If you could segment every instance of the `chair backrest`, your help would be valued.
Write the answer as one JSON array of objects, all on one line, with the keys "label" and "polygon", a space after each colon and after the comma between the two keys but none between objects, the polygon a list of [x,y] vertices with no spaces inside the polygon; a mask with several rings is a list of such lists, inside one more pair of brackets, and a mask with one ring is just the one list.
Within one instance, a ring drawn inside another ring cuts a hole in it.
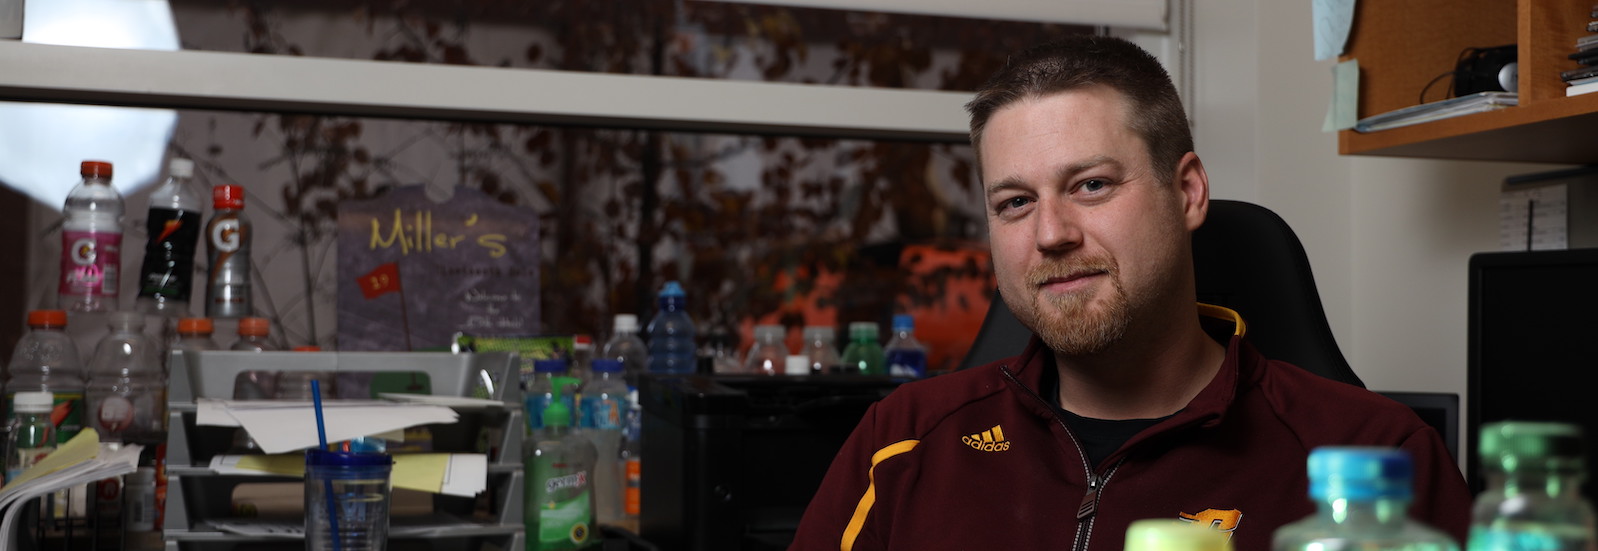
[{"label": "chair backrest", "polygon": [[[1279,216],[1262,206],[1237,201],[1211,200],[1207,222],[1192,235],[1198,301],[1228,307],[1240,313],[1248,325],[1250,340],[1266,357],[1286,361],[1324,377],[1364,387],[1339,349],[1326,318],[1304,248],[1292,230]],[[976,366],[1019,353],[1031,336],[996,294],[982,328],[961,368]]]}]

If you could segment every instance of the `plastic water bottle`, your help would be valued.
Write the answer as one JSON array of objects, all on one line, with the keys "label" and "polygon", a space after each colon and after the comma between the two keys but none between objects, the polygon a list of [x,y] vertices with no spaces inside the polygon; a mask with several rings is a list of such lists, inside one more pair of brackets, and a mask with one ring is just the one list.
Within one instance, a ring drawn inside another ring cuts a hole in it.
[{"label": "plastic water bottle", "polygon": [[697,370],[697,360],[694,325],[686,310],[685,292],[677,281],[667,281],[658,295],[658,312],[648,325],[650,370],[655,373],[692,374]]},{"label": "plastic water bottle", "polygon": [[116,309],[119,285],[120,256],[123,234],[121,224],[124,211],[123,198],[111,185],[112,167],[110,162],[86,160],[80,164],[81,182],[69,192],[63,209],[62,252],[60,260],[59,305],[64,311],[101,312]]},{"label": "plastic water bottle", "polygon": [[229,348],[235,351],[253,351],[257,352],[278,350],[269,341],[271,323],[269,319],[260,317],[246,317],[239,320],[237,327],[237,339]]},{"label": "plastic water bottle", "polygon": [[1593,509],[1581,492],[1585,471],[1582,433],[1578,426],[1563,423],[1501,422],[1487,425],[1482,429],[1479,450],[1482,468],[1488,479],[1487,489],[1476,499],[1468,546],[1469,551],[1588,551],[1596,548]]},{"label": "plastic water bottle", "polygon": [[573,336],[573,342],[570,360],[568,364],[569,375],[585,383],[592,378],[591,364],[595,357],[595,350],[592,336],[585,334],[578,334]]},{"label": "plastic water bottle", "polygon": [[214,318],[237,318],[252,315],[250,260],[252,231],[251,224],[243,213],[245,193],[241,185],[218,185],[213,188],[213,206],[215,211],[205,230],[209,255],[209,264],[207,281],[206,316]]},{"label": "plastic water bottle", "polygon": [[628,395],[629,410],[624,432],[624,437],[620,457],[623,473],[623,518],[618,524],[633,532],[638,532],[641,513],[642,433],[642,411],[637,390],[631,390]]},{"label": "plastic water bottle", "polygon": [[115,312],[110,315],[108,321],[111,331],[98,345],[91,361],[85,393],[89,413],[89,424],[99,432],[102,441],[143,444],[151,451],[166,440],[165,426],[166,416],[166,381],[161,373],[156,344],[143,335],[144,316],[135,312]]},{"label": "plastic water bottle", "polygon": [[843,372],[848,374],[881,375],[885,374],[883,349],[878,342],[878,325],[874,322],[851,322],[849,326],[850,341],[844,351],[842,358]]},{"label": "plastic water bottle", "polygon": [[805,344],[803,352],[808,358],[811,374],[835,374],[841,372],[843,364],[836,344],[834,328],[829,326],[807,326],[803,332]]},{"label": "plastic water bottle", "polygon": [[927,368],[927,347],[914,337],[914,320],[910,315],[900,314],[893,317],[892,327],[894,335],[885,348],[885,358],[888,368],[888,374],[897,377],[921,378],[926,376]]},{"label": "plastic water bottle", "polygon": [[[563,401],[556,400],[548,403],[538,414],[541,424],[532,428],[524,456],[525,487],[524,520],[526,547],[529,551],[572,550],[586,547],[599,539],[595,534],[594,490],[596,450],[588,439],[571,431],[572,412]],[[534,418],[533,411],[528,410],[528,418]]]},{"label": "plastic water bottle", "polygon": [[785,363],[788,355],[788,350],[784,341],[786,328],[780,325],[759,325],[754,329],[755,343],[744,363],[744,372],[753,374],[772,375],[783,374],[786,368]]},{"label": "plastic water bottle", "polygon": [[[199,318],[185,317],[178,320],[176,337],[169,348],[182,353],[184,372],[177,373],[179,377],[187,377],[191,382],[196,381],[197,353],[202,351],[217,350],[218,348],[213,338],[214,326],[210,318]],[[170,380],[172,376],[170,361],[170,354],[163,357],[163,368],[165,376]]]},{"label": "plastic water bottle", "polygon": [[1128,528],[1124,547],[1124,551],[1232,551],[1228,533],[1212,529],[1204,525],[1168,519],[1145,519],[1132,522]]},{"label": "plastic water bottle", "polygon": [[622,363],[625,379],[630,388],[636,388],[638,376],[647,370],[649,355],[647,346],[642,339],[638,337],[638,320],[635,314],[617,314],[614,318],[612,335],[602,348],[601,357],[617,360]]},{"label": "plastic water bottle", "polygon": [[[20,392],[49,392],[53,394],[54,408],[64,408],[67,414],[56,424],[57,444],[64,443],[83,428],[84,367],[79,358],[78,347],[66,333],[67,313],[61,310],[36,310],[29,312],[27,319],[30,331],[17,341],[11,361],[6,365],[4,390],[8,412],[13,412],[15,395]],[[7,417],[7,424],[15,418]]]},{"label": "plastic water bottle", "polygon": [[594,497],[598,523],[612,524],[624,518],[623,503],[623,467],[620,461],[623,433],[628,421],[628,389],[623,379],[623,366],[615,359],[601,358],[591,363],[591,378],[582,386],[579,423],[597,450],[594,477]]},{"label": "plastic water bottle", "polygon": [[13,402],[16,418],[10,423],[6,449],[5,476],[6,481],[14,480],[25,471],[54,450],[56,445],[55,428],[49,416],[54,404],[54,398],[51,392],[30,392],[17,392]]},{"label": "plastic water bottle", "polygon": [[172,317],[180,316],[187,312],[193,283],[194,256],[201,228],[202,196],[189,186],[194,164],[190,159],[175,158],[170,161],[168,179],[151,193],[146,223],[148,239],[139,278],[138,309],[147,313]]},{"label": "plastic water bottle", "polygon": [[1312,451],[1308,461],[1311,500],[1316,504],[1317,511],[1308,517],[1281,527],[1273,535],[1273,550],[1278,551],[1316,551],[1357,549],[1363,551],[1458,551],[1458,545],[1445,533],[1409,518],[1407,510],[1412,497],[1413,466],[1408,454],[1398,449],[1365,447],[1321,447]]}]

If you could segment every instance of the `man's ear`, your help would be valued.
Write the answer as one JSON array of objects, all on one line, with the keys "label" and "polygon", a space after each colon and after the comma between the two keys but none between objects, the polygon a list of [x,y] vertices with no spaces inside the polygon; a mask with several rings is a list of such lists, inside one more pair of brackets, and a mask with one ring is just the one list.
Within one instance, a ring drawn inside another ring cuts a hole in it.
[{"label": "man's ear", "polygon": [[1193,152],[1188,152],[1179,161],[1173,176],[1174,183],[1183,203],[1183,210],[1187,228],[1190,232],[1202,225],[1207,216],[1209,197],[1209,186],[1207,174],[1199,157]]}]

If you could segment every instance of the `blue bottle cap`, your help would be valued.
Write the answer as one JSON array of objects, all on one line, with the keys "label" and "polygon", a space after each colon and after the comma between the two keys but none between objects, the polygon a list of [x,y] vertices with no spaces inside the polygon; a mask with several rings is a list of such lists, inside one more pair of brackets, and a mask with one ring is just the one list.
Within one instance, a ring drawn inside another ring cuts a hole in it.
[{"label": "blue bottle cap", "polygon": [[604,373],[618,373],[623,371],[622,363],[618,360],[610,358],[601,358],[593,360],[590,367],[592,371]]},{"label": "blue bottle cap", "polygon": [[307,467],[360,467],[391,466],[393,462],[391,455],[380,453],[353,453],[325,451],[325,450],[314,449],[307,449],[305,455]]},{"label": "blue bottle cap", "polygon": [[563,373],[567,371],[567,365],[565,359],[539,359],[534,361],[534,369],[535,373]]},{"label": "blue bottle cap", "polygon": [[895,332],[900,331],[913,331],[914,327],[914,320],[912,316],[907,314],[895,314],[892,319],[892,327]]},{"label": "blue bottle cap", "polygon": [[659,294],[659,297],[685,297],[685,293],[679,282],[675,280],[665,282],[665,284]]},{"label": "blue bottle cap", "polygon": [[1368,500],[1381,498],[1410,499],[1412,494],[1413,465],[1408,453],[1396,448],[1364,447],[1321,447],[1313,450],[1308,459],[1311,498],[1318,500],[1342,498],[1357,500]]}]

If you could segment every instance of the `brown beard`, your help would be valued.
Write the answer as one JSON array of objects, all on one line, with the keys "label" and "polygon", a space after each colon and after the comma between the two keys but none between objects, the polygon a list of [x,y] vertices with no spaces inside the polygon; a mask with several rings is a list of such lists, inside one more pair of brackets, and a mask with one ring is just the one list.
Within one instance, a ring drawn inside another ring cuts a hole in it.
[{"label": "brown beard", "polygon": [[[1059,295],[1044,299],[1041,294],[1033,292],[1029,300],[1030,308],[1016,310],[1018,318],[1035,332],[1051,349],[1060,354],[1074,356],[1097,354],[1104,351],[1123,337],[1129,324],[1129,299],[1120,279],[1118,265],[1108,256],[1100,255],[1047,262],[1028,270],[1026,283],[1034,289],[1048,279],[1088,271],[1104,271],[1112,284],[1101,311],[1090,310],[1089,304],[1094,295],[1079,294]],[[1051,310],[1050,315],[1045,315],[1045,306]]]}]

